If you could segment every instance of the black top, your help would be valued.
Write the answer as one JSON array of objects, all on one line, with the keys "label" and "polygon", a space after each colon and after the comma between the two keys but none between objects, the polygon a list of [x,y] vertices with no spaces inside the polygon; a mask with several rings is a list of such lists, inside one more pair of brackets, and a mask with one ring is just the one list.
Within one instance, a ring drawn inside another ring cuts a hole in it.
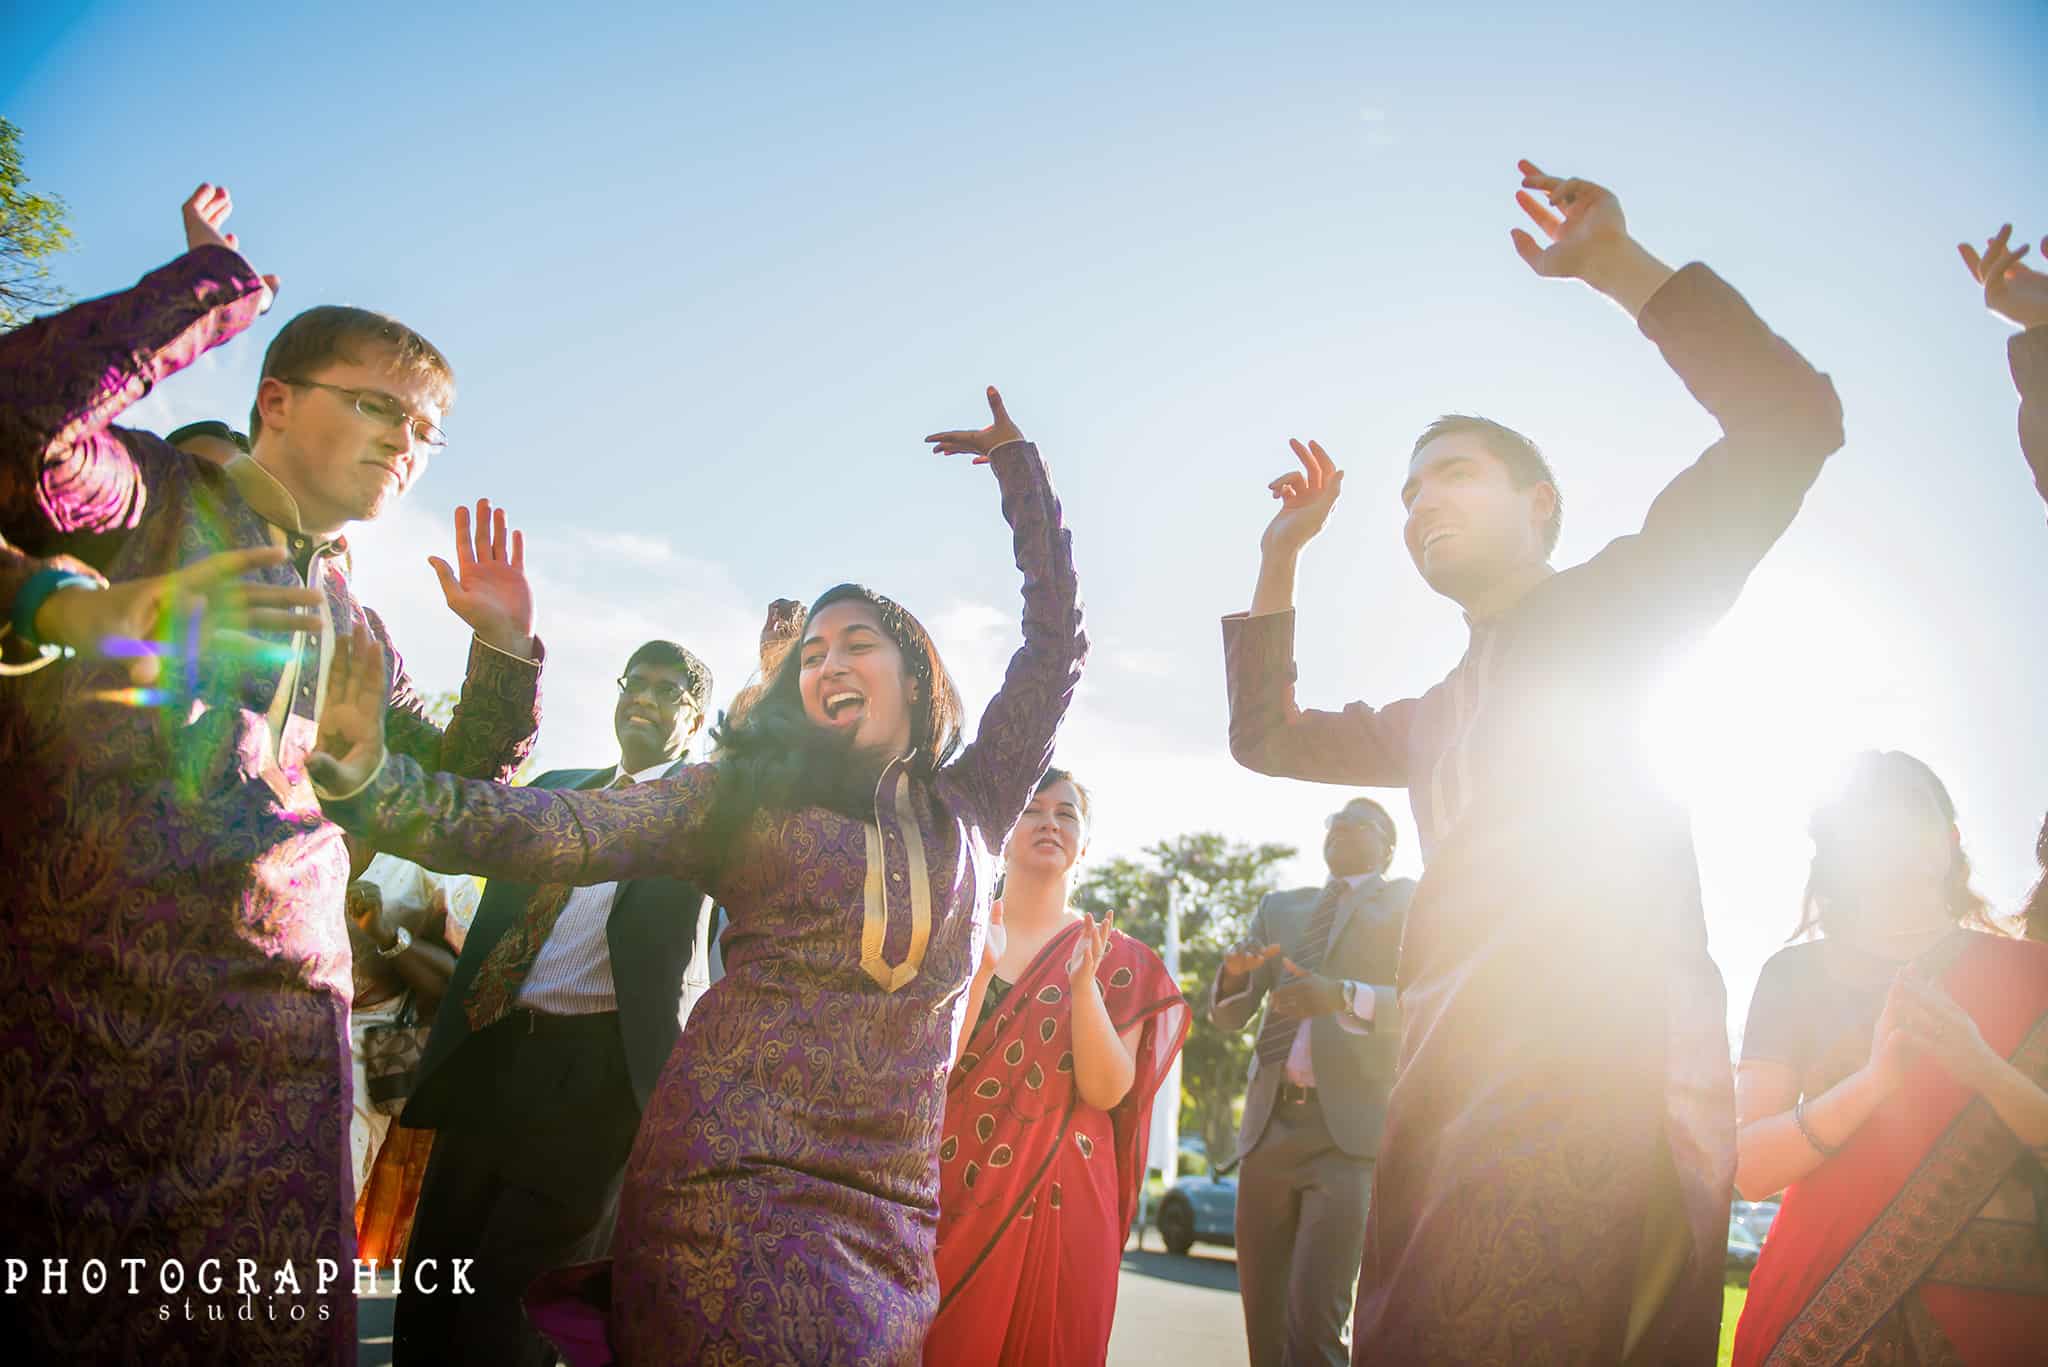
[{"label": "black top", "polygon": [[990,1021],[998,1013],[1001,1003],[1014,986],[997,975],[991,975],[980,1009],[976,1029]]},{"label": "black top", "polygon": [[1802,1093],[1811,1099],[1837,1084],[1868,1062],[1875,1028],[1890,987],[1889,977],[1862,984],[1842,982],[1828,972],[1829,946],[1818,940],[1788,946],[1772,956],[1763,969],[1752,1001],[1742,1042],[1742,1061],[1771,1061],[1791,1067],[1800,1080]]}]

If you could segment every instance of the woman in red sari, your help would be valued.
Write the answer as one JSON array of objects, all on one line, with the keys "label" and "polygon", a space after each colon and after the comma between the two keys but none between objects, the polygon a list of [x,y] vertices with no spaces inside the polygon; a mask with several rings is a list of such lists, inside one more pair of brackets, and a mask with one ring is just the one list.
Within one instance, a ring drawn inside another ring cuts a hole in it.
[{"label": "woman in red sari", "polygon": [[1088,839],[1089,797],[1069,774],[1050,769],[1006,840],[1000,926],[969,989],[970,1023],[949,1081],[941,1146],[940,1218],[936,1259],[942,1301],[923,1353],[927,1364],[1101,1364],[1106,1355],[1118,1284],[1117,1265],[1142,1185],[1152,1102],[1183,1042],[1191,1014],[1172,977],[1151,949],[1068,906],[1071,877]]},{"label": "woman in red sari", "polygon": [[1818,929],[1820,937],[1789,946],[1766,963],[1752,1004],[1738,1077],[1738,1189],[1749,1198],[1787,1192],[1752,1278],[1734,1345],[1735,1364],[2033,1364],[2048,1360],[2048,1261],[2042,1221],[2048,1210],[2048,1089],[2048,945],[1989,933],[1983,901],[1972,891],[1949,794],[1926,765],[1899,752],[1859,755],[1842,790],[1815,809],[1811,824],[1815,855],[1800,934]]}]

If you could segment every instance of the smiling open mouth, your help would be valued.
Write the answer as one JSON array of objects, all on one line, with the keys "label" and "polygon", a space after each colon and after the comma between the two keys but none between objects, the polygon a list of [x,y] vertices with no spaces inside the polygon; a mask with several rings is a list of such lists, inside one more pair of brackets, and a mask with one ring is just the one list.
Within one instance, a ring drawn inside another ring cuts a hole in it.
[{"label": "smiling open mouth", "polygon": [[823,701],[823,709],[827,720],[835,724],[856,719],[864,710],[865,698],[856,692],[842,691],[827,695]]}]

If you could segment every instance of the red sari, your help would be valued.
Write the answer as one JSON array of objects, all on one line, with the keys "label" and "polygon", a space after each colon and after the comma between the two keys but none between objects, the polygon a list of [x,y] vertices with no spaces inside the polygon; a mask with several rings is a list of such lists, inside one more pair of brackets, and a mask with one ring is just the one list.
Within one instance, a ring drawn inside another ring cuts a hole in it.
[{"label": "red sari", "polygon": [[[1732,1363],[1780,1365],[2038,1363],[2048,1358],[2048,1263],[2034,1222],[1974,1218],[2027,1152],[1986,1103],[1924,1057],[1913,1064],[1904,1083],[1831,1158],[1787,1191],[1751,1281],[1735,1340]],[[2048,945],[1972,933],[1956,938],[1947,967],[1936,972],[1942,987],[1974,1020],[1987,1044],[2038,1083],[2048,1084]]]},{"label": "red sari", "polygon": [[1067,964],[1082,928],[1077,922],[1049,940],[1005,997],[998,1015],[977,1025],[949,1081],[941,1146],[940,1215],[936,1259],[942,1301],[923,1350],[926,1363],[1099,1364],[1105,1360],[1117,1290],[1117,1263],[1142,1187],[1153,1100],[1187,1034],[1191,1012],[1171,976],[1151,949],[1121,933],[1113,933],[1097,974],[1108,1013],[1119,1034],[1140,1025],[1134,1082],[1123,1100],[1108,1113],[1083,1102],[1075,1080]]}]

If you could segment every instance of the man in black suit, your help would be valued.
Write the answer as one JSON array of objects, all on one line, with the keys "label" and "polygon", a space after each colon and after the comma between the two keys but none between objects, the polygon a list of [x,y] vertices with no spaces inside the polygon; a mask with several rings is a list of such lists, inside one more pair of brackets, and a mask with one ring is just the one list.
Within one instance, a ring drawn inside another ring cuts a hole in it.
[{"label": "man in black suit", "polygon": [[[622,1172],[648,1097],[678,1037],[685,972],[700,949],[703,896],[687,884],[660,878],[574,888],[492,882],[484,895],[435,1023],[402,1125],[437,1129],[406,1259],[437,1258],[438,1293],[402,1292],[395,1311],[395,1364],[545,1364],[553,1355],[523,1315],[519,1299],[534,1277],[554,1267],[600,1255],[609,1242]],[[693,654],[670,641],[642,645],[626,663],[614,715],[621,760],[602,769],[564,769],[540,775],[533,786],[595,790],[653,780],[680,766],[685,746],[704,722],[711,692],[711,673]],[[455,1259],[472,1259],[469,1295],[450,1287]]]},{"label": "man in black suit", "polygon": [[1264,1002],[1237,1144],[1241,1159],[1236,1218],[1236,1246],[1250,1358],[1255,1367],[1349,1362],[1345,1338],[1363,1245],[1374,1165],[1400,1045],[1399,1007],[1395,987],[1401,937],[1414,882],[1384,879],[1395,845],[1395,828],[1385,809],[1361,797],[1328,818],[1324,854],[1331,877],[1323,887],[1274,892],[1262,900],[1244,941],[1228,954],[1211,989],[1210,1018],[1224,1030],[1242,1030]]}]

